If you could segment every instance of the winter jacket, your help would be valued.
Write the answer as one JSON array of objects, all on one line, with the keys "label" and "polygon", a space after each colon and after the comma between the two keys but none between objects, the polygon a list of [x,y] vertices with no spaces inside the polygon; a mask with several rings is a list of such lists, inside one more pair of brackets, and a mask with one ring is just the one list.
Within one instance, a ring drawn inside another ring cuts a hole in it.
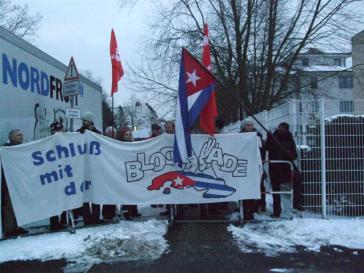
[{"label": "winter jacket", "polygon": [[[296,145],[293,138],[292,134],[288,131],[284,133],[279,133],[277,129],[273,134],[274,135],[269,134],[263,150],[267,150],[268,154],[269,160],[281,160],[293,162],[297,158]],[[291,166],[286,163],[269,163],[269,172],[272,183],[283,183],[290,182]]]}]

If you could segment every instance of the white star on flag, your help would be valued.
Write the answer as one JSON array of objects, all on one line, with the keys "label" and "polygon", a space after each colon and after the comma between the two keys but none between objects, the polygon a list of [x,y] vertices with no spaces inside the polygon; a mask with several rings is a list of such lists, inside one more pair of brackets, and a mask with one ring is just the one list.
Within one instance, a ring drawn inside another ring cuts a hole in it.
[{"label": "white star on flag", "polygon": [[192,73],[186,72],[188,77],[187,81],[185,82],[187,83],[191,82],[195,87],[196,85],[196,81],[199,81],[197,80],[202,79],[196,75],[196,71],[195,69]]},{"label": "white star on flag", "polygon": [[177,178],[174,180],[176,184],[176,186],[182,186],[183,179],[181,179],[178,175]]}]

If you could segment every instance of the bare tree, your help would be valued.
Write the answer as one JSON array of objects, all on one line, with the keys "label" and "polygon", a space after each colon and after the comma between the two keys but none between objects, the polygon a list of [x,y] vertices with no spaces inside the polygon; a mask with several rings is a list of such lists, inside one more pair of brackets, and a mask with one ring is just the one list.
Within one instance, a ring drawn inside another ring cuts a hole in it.
[{"label": "bare tree", "polygon": [[38,13],[34,15],[30,15],[29,10],[27,5],[19,5],[13,4],[11,0],[0,0],[0,26],[1,26],[9,30],[9,31],[26,40],[31,40],[31,38],[35,36],[39,26],[40,21],[42,20],[42,16]]},{"label": "bare tree", "polygon": [[[304,48],[311,46],[318,46],[322,48],[331,48],[348,40],[356,30],[355,23],[359,20],[350,8],[357,0],[204,0],[170,0],[165,6],[161,0],[158,4],[159,16],[151,26],[152,35],[143,43],[145,47],[143,52],[148,52],[148,58],[143,58],[146,62],[143,67],[134,68],[135,77],[132,81],[133,87],[141,92],[149,92],[158,98],[173,100],[176,96],[178,68],[181,46],[185,46],[197,56],[201,55],[202,48],[203,24],[208,22],[210,31],[210,40],[213,63],[213,72],[220,81],[217,91],[217,98],[219,110],[227,120],[242,119],[245,113],[242,105],[254,113],[269,109],[278,104],[284,99],[296,93],[296,89],[286,88],[297,58]],[[335,45],[332,41],[339,41]]]}]

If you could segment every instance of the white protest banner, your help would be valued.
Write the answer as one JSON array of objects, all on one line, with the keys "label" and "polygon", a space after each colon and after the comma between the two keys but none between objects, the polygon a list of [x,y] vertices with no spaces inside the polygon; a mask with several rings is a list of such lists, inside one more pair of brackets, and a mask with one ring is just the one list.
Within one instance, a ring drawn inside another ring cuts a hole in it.
[{"label": "white protest banner", "polygon": [[217,135],[213,138],[206,135],[192,135],[193,155],[181,168],[173,164],[173,135],[165,134],[155,138],[138,142],[121,142],[88,131],[84,134],[74,133],[62,133],[34,142],[1,149],[2,162],[17,219],[20,225],[58,214],[63,211],[81,206],[83,202],[91,202],[99,204],[168,204],[202,203],[233,201],[245,199],[258,199],[260,195],[261,162],[259,150],[259,141],[255,133]]}]

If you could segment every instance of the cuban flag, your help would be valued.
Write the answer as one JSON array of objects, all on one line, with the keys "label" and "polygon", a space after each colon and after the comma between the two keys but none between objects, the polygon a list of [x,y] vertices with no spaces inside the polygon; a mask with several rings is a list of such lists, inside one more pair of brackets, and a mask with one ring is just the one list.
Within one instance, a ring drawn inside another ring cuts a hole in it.
[{"label": "cuban flag", "polygon": [[174,162],[180,164],[188,157],[192,156],[192,150],[190,133],[190,129],[209,100],[215,88],[216,83],[214,78],[208,70],[200,63],[183,47],[180,66],[179,85],[176,116],[176,128],[174,146]]}]

